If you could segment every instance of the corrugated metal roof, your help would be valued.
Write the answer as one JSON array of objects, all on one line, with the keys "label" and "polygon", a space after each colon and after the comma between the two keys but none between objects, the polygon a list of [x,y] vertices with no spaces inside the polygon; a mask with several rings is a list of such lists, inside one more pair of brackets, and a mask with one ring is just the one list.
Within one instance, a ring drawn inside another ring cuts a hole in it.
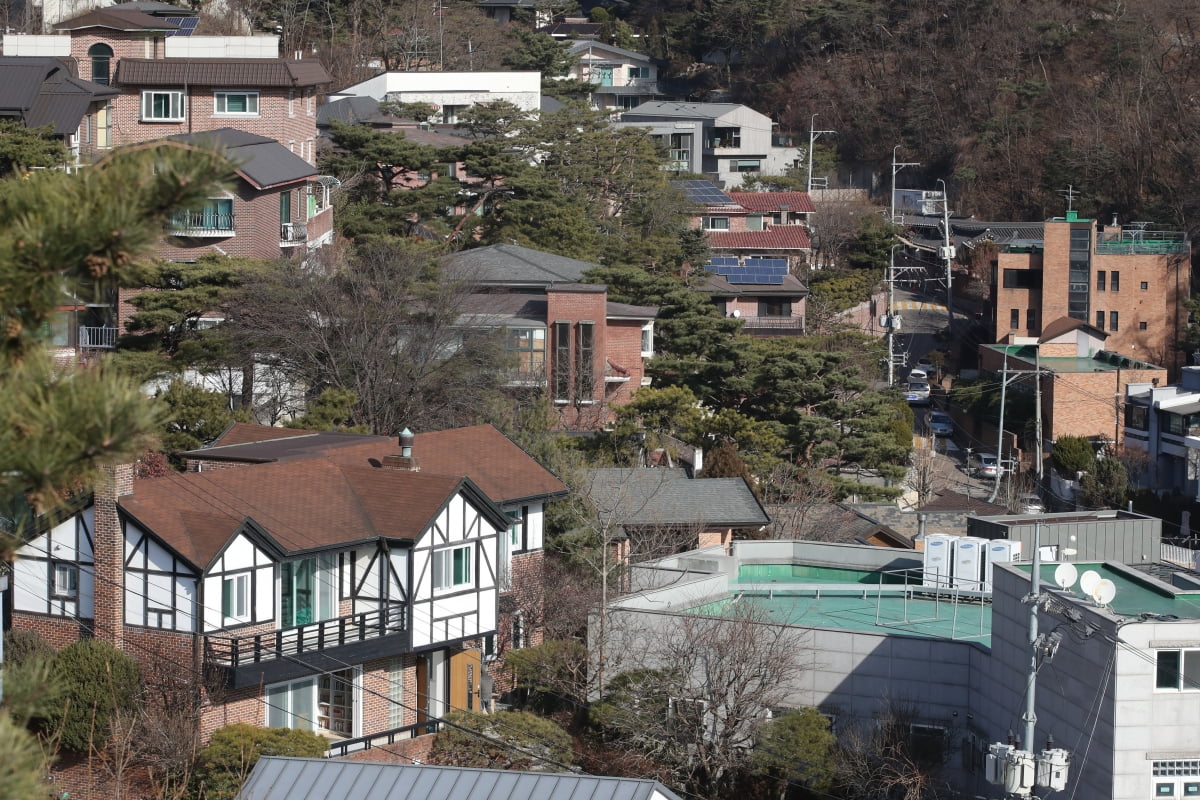
[{"label": "corrugated metal roof", "polygon": [[236,800],[680,800],[678,796],[658,782],[646,779],[620,778],[572,774],[511,771],[418,765],[359,762],[265,756],[258,761],[238,795]]},{"label": "corrugated metal roof", "polygon": [[231,59],[215,58],[147,59],[122,58],[118,63],[116,77],[118,83],[133,86],[218,86],[244,88],[271,87],[305,87],[329,84],[333,78],[319,62],[310,60],[297,61],[277,58],[257,59],[247,58]]},{"label": "corrugated metal roof", "polygon": [[291,152],[276,140],[229,128],[222,128],[217,130],[171,136],[171,140],[222,150],[237,166],[238,172],[260,189],[306,179],[317,175],[317,169]]}]

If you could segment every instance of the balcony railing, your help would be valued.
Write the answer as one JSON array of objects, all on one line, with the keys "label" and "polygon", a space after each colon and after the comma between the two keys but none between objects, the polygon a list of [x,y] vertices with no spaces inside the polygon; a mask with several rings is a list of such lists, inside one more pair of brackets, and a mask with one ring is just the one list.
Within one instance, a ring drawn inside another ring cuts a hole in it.
[{"label": "balcony railing", "polygon": [[330,743],[326,758],[337,758],[375,748],[385,747],[394,743],[438,731],[440,725],[435,721],[426,721],[358,738],[335,741]]},{"label": "balcony railing", "polygon": [[744,329],[804,332],[804,317],[747,316],[742,318]]},{"label": "balcony railing", "polygon": [[114,327],[102,327],[80,326],[78,333],[78,344],[81,349],[114,349],[120,330]]},{"label": "balcony railing", "polygon": [[173,235],[191,237],[219,237],[224,238],[234,235],[235,227],[235,217],[233,213],[201,212],[184,212],[175,215],[172,219],[170,227]]},{"label": "balcony railing", "polygon": [[512,387],[544,387],[547,382],[547,376],[544,364],[533,368],[517,368],[501,371],[502,385]]},{"label": "balcony railing", "polygon": [[1118,232],[1102,234],[1096,243],[1096,254],[1135,255],[1162,255],[1191,253],[1186,233],[1179,231],[1160,231],[1124,229]]},{"label": "balcony railing", "polygon": [[363,642],[406,631],[406,605],[394,603],[386,608],[291,628],[238,637],[206,636],[206,661],[211,664],[234,668],[315,653],[342,646]]},{"label": "balcony railing", "polygon": [[281,245],[288,245],[307,241],[308,235],[306,223],[282,223],[280,229],[280,239]]}]

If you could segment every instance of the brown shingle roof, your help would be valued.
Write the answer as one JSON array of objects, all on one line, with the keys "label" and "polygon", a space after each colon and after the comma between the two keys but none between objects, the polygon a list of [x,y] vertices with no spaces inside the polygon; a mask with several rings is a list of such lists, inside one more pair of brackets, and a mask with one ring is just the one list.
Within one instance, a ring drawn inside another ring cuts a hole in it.
[{"label": "brown shingle roof", "polygon": [[[415,434],[413,453],[422,474],[468,476],[489,498],[498,503],[510,503],[532,498],[558,496],[567,492],[567,487],[508,437],[490,424],[441,431]],[[292,462],[316,459],[340,464],[376,468],[384,456],[400,453],[397,440],[389,437],[342,433],[308,433],[300,431],[287,431],[291,436],[281,436],[253,429],[260,426],[232,425],[212,447],[185,453],[187,459],[255,463]]]},{"label": "brown shingle roof", "polygon": [[714,250],[802,250],[811,248],[809,237],[803,227],[796,225],[776,226],[764,231],[730,232],[710,232],[706,234],[709,246]]},{"label": "brown shingle roof", "polygon": [[779,212],[783,206],[787,206],[787,211],[793,213],[813,213],[816,209],[810,197],[807,192],[757,192],[753,193],[739,192],[728,192],[729,197],[742,207],[750,211],[763,212]]},{"label": "brown shingle roof", "polygon": [[119,84],[145,86],[211,86],[245,88],[270,87],[306,87],[331,83],[332,77],[319,62],[310,60],[298,61],[283,59],[231,59],[209,58],[165,59],[144,59],[122,58],[118,64],[116,78]]},{"label": "brown shingle roof", "polygon": [[1060,317],[1044,326],[1038,341],[1044,343],[1052,340],[1072,330],[1082,329],[1089,334],[1103,338],[1108,338],[1108,334],[1084,321],[1069,317]]},{"label": "brown shingle roof", "polygon": [[254,520],[282,549],[292,553],[379,538],[416,540],[429,522],[465,481],[453,476],[336,464],[326,460],[317,459],[257,466],[252,469],[180,474],[135,482],[134,494],[120,498],[120,507],[197,567],[206,567],[247,518]]},{"label": "brown shingle roof", "polygon": [[[109,7],[94,9],[78,16],[64,21],[54,26],[55,30],[64,31],[78,30],[93,27],[98,27],[124,31],[178,31],[178,25],[133,9],[118,9]],[[181,10],[181,16],[187,13]]]},{"label": "brown shingle roof", "polygon": [[313,434],[316,431],[275,427],[264,425],[240,422],[234,422],[219,436],[212,446],[225,446],[287,438]]}]

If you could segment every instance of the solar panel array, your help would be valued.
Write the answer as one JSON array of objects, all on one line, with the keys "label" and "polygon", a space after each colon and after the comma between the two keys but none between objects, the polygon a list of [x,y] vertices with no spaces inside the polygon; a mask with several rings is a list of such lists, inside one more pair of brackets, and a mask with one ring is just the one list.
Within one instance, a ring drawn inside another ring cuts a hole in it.
[{"label": "solar panel array", "polygon": [[193,36],[200,18],[193,16],[191,17],[164,17],[163,19],[167,22],[173,23],[179,27],[178,31],[167,32],[165,36]]},{"label": "solar panel array", "polygon": [[731,284],[782,285],[784,277],[789,274],[787,259],[761,258],[747,258],[744,263],[739,264],[737,257],[715,257],[710,260],[707,268],[712,272],[723,277]]},{"label": "solar panel array", "polygon": [[672,181],[673,185],[681,189],[691,201],[707,205],[736,205],[732,199],[709,181],[703,180],[684,180],[680,181]]}]

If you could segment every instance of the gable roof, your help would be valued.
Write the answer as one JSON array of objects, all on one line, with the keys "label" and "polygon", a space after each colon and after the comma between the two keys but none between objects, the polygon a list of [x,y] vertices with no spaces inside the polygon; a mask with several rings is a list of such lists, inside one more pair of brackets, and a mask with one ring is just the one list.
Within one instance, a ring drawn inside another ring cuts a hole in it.
[{"label": "gable roof", "polygon": [[593,53],[597,52],[614,54],[630,60],[649,63],[652,59],[648,55],[613,45],[589,40],[577,40],[568,45],[567,52],[572,55],[578,55],[584,53]]},{"label": "gable roof", "polygon": [[782,284],[731,284],[725,276],[717,275],[711,275],[707,277],[701,290],[707,293],[722,296],[780,296],[807,297],[809,291],[807,286],[792,274],[782,276]]},{"label": "gable roof", "polygon": [[425,800],[681,800],[678,796],[656,781],[647,779],[607,777],[573,773],[568,774],[421,765],[263,756],[256,764],[237,796],[238,800],[408,800],[418,798]]},{"label": "gable roof", "polygon": [[[179,31],[178,25],[161,18],[155,17],[134,8],[107,7],[93,9],[82,14],[54,25],[55,30],[70,31],[96,27],[122,31]],[[181,11],[180,16],[187,15]]]},{"label": "gable roof", "polygon": [[706,237],[711,250],[806,250],[812,247],[806,230],[800,225],[780,225],[761,231],[725,232],[706,232]]},{"label": "gable roof", "polygon": [[585,493],[605,523],[636,527],[656,526],[697,525],[740,527],[761,526],[770,522],[769,517],[743,478],[711,478],[689,479],[684,469],[640,468],[599,468],[585,471]]},{"label": "gable roof", "polygon": [[1076,330],[1081,330],[1090,335],[1102,339],[1107,339],[1110,334],[1082,320],[1063,316],[1045,325],[1039,338],[1039,343],[1046,343],[1067,333]]},{"label": "gable roof", "polygon": [[653,116],[663,116],[684,119],[697,119],[701,120],[716,119],[740,109],[743,105],[732,103],[697,103],[673,101],[656,101],[643,103],[632,109],[622,112],[622,120],[632,117]]},{"label": "gable roof", "polygon": [[221,150],[236,166],[237,172],[258,189],[262,189],[304,180],[317,174],[316,168],[286,148],[276,140],[231,128],[221,128],[215,130],[171,136],[170,140],[195,146]]},{"label": "gable roof", "polygon": [[784,205],[790,213],[814,213],[816,209],[811,198],[807,192],[790,191],[792,192],[728,192],[729,197],[736,203],[749,211],[764,212],[779,212]]},{"label": "gable roof", "polygon": [[558,283],[578,283],[583,279],[584,273],[599,265],[517,245],[498,244],[485,247],[463,250],[446,257],[445,263],[466,279],[479,285],[547,286]]},{"label": "gable roof", "polygon": [[504,515],[466,479],[451,476],[339,464],[320,459],[254,466],[253,471],[229,470],[179,474],[135,482],[134,493],[120,498],[118,507],[198,568],[205,568],[248,518],[253,520],[284,552],[297,553],[376,539],[416,541],[430,521],[461,487],[498,527],[504,527]]},{"label": "gable roof", "polygon": [[[567,487],[519,446],[491,424],[415,434],[413,454],[423,475],[467,476],[495,502],[507,504],[531,499],[556,497],[567,493]],[[237,423],[226,430],[213,446],[185,453],[188,459],[250,463],[292,462],[316,459],[349,465],[366,467],[383,456],[400,451],[396,439],[390,437],[334,432],[317,433],[291,430],[283,437],[274,434],[285,429]]]},{"label": "gable roof", "polygon": [[331,83],[332,77],[318,61],[275,58],[174,58],[152,59],[121,58],[117,64],[116,81],[121,84],[143,86],[208,86],[246,88],[262,88],[279,87],[290,88],[319,86]]},{"label": "gable roof", "polygon": [[71,76],[64,64],[56,58],[7,56],[0,59],[0,116],[18,118],[29,128],[53,125],[55,135],[63,136],[76,132],[91,103],[120,94],[118,90]]}]

